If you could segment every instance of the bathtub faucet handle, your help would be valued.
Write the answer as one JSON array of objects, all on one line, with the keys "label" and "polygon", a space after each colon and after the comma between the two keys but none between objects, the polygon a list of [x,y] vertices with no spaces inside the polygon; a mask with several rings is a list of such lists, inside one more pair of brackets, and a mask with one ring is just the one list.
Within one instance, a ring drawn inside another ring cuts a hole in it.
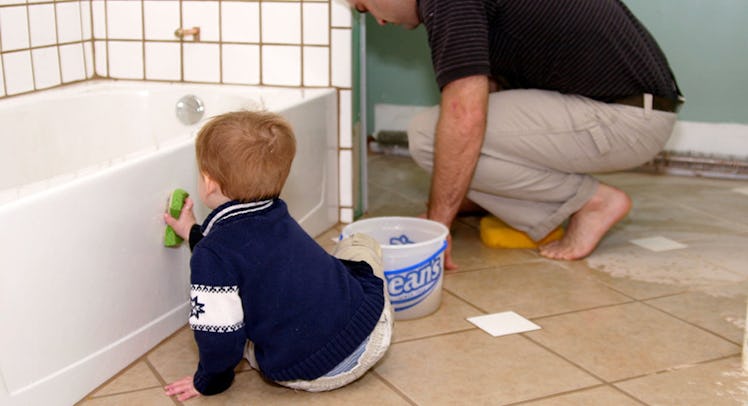
[{"label": "bathtub faucet handle", "polygon": [[177,38],[184,39],[185,36],[192,36],[194,41],[200,41],[200,27],[185,28],[181,27],[176,29],[174,33]]}]

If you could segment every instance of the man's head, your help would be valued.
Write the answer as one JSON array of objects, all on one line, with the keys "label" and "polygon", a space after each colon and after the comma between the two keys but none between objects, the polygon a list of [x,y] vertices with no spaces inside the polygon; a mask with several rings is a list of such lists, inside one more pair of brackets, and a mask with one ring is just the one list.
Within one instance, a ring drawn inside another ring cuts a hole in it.
[{"label": "man's head", "polygon": [[232,200],[252,201],[279,196],[290,170],[295,153],[295,137],[289,124],[279,115],[267,112],[239,111],[216,116],[203,126],[197,137],[196,144],[197,163],[201,174],[216,183],[223,195]]},{"label": "man's head", "polygon": [[381,26],[389,23],[402,26],[407,29],[415,29],[420,23],[416,0],[346,0],[351,7],[362,13],[370,13]]}]

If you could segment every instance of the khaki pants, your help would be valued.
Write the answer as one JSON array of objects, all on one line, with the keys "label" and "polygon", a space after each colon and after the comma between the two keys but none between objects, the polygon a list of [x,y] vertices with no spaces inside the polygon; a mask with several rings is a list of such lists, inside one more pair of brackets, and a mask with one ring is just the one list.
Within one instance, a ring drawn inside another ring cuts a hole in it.
[{"label": "khaki pants", "polygon": [[[652,159],[664,146],[671,134],[676,120],[676,114],[644,108],[598,102],[585,97],[535,89],[522,89],[490,93],[486,133],[474,176],[467,197],[515,228],[523,231],[536,240],[541,239],[584,205],[596,191],[599,181],[586,173],[615,171],[636,167]],[[410,154],[420,166],[429,171],[433,166],[433,146],[439,110],[438,105],[416,116],[408,129]]]},{"label": "khaki pants", "polygon": [[[365,261],[372,267],[374,274],[384,281],[383,292],[385,299],[385,306],[378,322],[368,339],[365,350],[358,360],[355,366],[349,370],[333,376],[324,376],[310,381],[304,380],[284,381],[276,383],[290,388],[314,392],[326,391],[336,389],[346,385],[356,380],[372,367],[383,357],[390,345],[394,321],[394,317],[389,299],[382,261],[382,253],[379,243],[368,235],[360,234],[355,234],[340,241],[332,254],[339,258],[354,261]],[[254,354],[253,344],[248,341],[245,356],[252,367],[259,370]]]}]

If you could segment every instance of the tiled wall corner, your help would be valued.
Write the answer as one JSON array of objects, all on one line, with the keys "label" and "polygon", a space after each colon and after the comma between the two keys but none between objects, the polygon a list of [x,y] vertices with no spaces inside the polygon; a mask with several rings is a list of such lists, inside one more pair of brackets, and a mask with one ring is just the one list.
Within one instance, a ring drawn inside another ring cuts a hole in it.
[{"label": "tiled wall corner", "polygon": [[12,96],[50,88],[70,83],[78,82],[93,77],[93,55],[91,24],[91,1],[72,0],[64,1],[41,1],[1,0],[0,5],[0,83],[0,97]]},{"label": "tiled wall corner", "polygon": [[[339,107],[339,149],[341,221],[352,222],[353,190],[352,110],[352,12],[343,0],[0,0],[0,99],[96,78],[166,81],[245,85],[266,85],[290,87],[333,87],[338,89]],[[181,28],[200,27],[199,42],[191,34],[179,39],[174,30]]]}]

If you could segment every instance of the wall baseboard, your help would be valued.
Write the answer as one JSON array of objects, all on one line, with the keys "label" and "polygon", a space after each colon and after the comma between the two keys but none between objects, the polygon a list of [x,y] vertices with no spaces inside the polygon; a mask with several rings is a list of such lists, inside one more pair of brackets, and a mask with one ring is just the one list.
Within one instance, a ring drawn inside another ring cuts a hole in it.
[{"label": "wall baseboard", "polygon": [[682,152],[748,159],[748,124],[724,123],[713,123],[678,121],[672,135],[665,147],[666,151]]}]

